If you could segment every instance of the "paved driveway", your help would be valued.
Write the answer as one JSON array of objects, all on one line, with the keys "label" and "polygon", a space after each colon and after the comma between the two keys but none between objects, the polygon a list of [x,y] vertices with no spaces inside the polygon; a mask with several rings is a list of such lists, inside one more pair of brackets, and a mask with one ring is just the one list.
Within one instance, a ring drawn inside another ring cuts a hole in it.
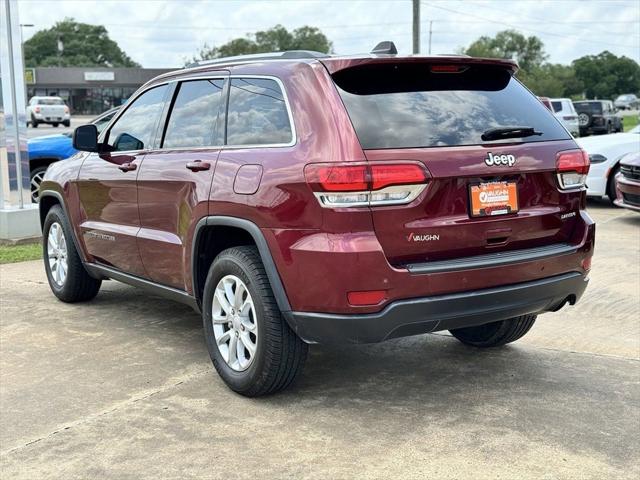
[{"label": "paved driveway", "polygon": [[264,399],[248,400],[228,391],[212,370],[205,347],[199,317],[186,307],[107,281],[95,302],[71,306],[56,301],[48,289],[40,262],[0,266],[1,329],[0,346],[0,478],[215,478],[236,479],[306,478],[323,479],[380,478],[637,478],[640,474],[640,216],[596,202],[589,209],[597,222],[597,248],[590,287],[580,305],[541,317],[529,336],[506,348],[483,352],[465,347],[445,334],[426,335],[368,346],[346,347],[313,347],[303,377],[291,391]]}]

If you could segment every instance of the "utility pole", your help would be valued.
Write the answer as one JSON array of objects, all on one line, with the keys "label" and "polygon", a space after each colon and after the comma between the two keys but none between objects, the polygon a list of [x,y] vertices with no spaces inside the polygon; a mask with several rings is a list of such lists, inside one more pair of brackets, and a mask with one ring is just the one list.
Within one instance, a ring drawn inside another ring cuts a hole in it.
[{"label": "utility pole", "polygon": [[433,21],[430,21],[429,24],[429,28],[428,47],[428,54],[431,55],[432,34],[432,27]]},{"label": "utility pole", "polygon": [[420,53],[420,0],[413,0],[413,53],[416,54]]}]

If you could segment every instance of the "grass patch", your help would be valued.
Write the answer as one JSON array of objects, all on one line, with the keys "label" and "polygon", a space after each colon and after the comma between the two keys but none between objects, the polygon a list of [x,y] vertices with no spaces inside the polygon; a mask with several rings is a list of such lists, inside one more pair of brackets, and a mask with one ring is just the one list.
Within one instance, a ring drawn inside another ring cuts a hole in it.
[{"label": "grass patch", "polygon": [[0,264],[14,263],[38,259],[42,258],[42,247],[40,243],[33,243],[35,244],[13,245],[0,245]]},{"label": "grass patch", "polygon": [[638,115],[631,115],[623,117],[623,132],[627,132],[636,126],[639,122]]}]

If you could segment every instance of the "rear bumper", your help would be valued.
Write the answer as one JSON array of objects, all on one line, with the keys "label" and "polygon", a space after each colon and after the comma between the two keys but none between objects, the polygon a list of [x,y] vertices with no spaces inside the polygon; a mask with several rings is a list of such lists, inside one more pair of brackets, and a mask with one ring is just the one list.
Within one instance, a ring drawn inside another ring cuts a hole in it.
[{"label": "rear bumper", "polygon": [[484,324],[526,314],[533,314],[557,310],[566,302],[573,304],[579,300],[589,281],[581,272],[572,272],[529,282],[474,291],[397,301],[390,304],[380,312],[372,314],[348,315],[296,312],[285,313],[289,324],[303,340],[309,343],[374,343],[394,338]]}]

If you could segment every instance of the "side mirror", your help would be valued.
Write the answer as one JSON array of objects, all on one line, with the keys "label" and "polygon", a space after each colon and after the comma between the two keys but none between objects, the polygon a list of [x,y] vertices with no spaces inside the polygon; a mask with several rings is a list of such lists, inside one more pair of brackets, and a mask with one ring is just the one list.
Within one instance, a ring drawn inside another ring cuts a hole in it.
[{"label": "side mirror", "polygon": [[83,125],[76,128],[73,134],[73,146],[76,150],[91,152],[98,152],[98,134],[96,126],[92,124]]}]

